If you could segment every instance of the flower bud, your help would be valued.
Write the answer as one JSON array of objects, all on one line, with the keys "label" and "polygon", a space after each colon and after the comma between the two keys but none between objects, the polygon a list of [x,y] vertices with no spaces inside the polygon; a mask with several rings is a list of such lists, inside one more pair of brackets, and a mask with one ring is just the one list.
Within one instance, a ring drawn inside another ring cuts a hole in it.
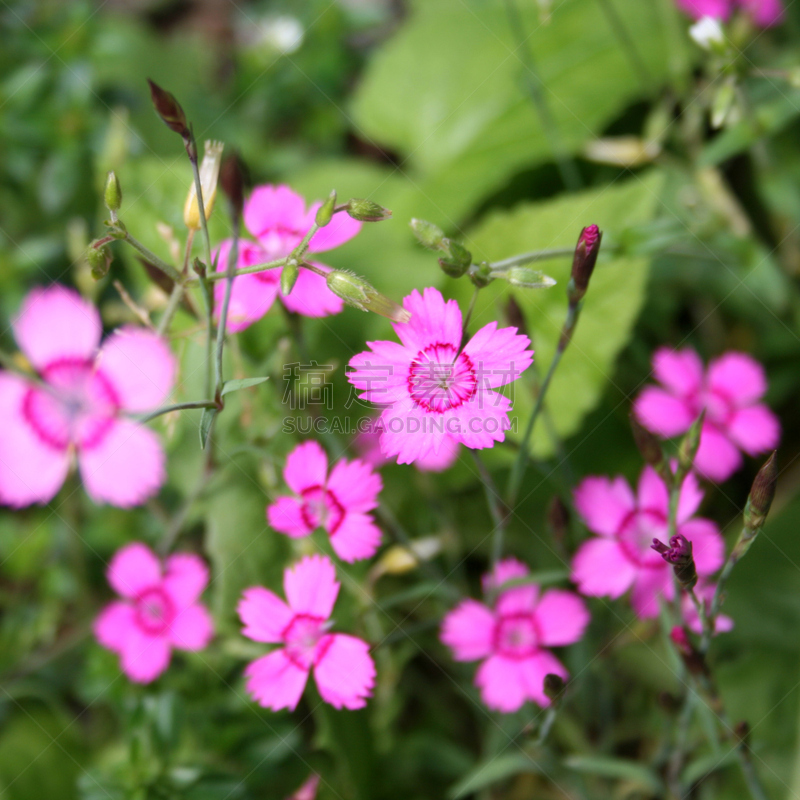
[{"label": "flower bud", "polygon": [[315,219],[316,225],[321,228],[327,226],[331,220],[336,207],[337,195],[336,191],[332,190],[329,196],[322,204],[317,211]]},{"label": "flower bud", "polygon": [[692,543],[681,534],[676,534],[669,539],[669,546],[654,538],[651,548],[660,554],[665,561],[673,566],[674,573],[679,583],[686,589],[692,589],[697,582],[697,575],[692,552]]},{"label": "flower bud", "polygon": [[569,529],[570,515],[568,509],[559,496],[555,495],[552,499],[548,507],[546,516],[548,525],[556,542],[561,543],[565,541]]},{"label": "flower bud", "polygon": [[581,301],[587,290],[590,278],[595,266],[602,239],[602,234],[597,225],[590,225],[581,231],[574,255],[570,282],[568,286],[568,295],[570,303],[574,305]]},{"label": "flower bud", "polygon": [[[214,207],[222,154],[224,143],[220,142],[206,141],[204,156],[199,169],[201,187],[205,216],[205,220],[209,219]],[[197,230],[201,229],[201,224],[195,184],[193,180],[189,189],[184,208],[184,222],[189,230]]]},{"label": "flower bud", "polygon": [[545,696],[553,702],[555,702],[559,700],[565,691],[566,685],[563,679],[558,675],[554,673],[549,673],[545,675],[543,689]]},{"label": "flower bud", "polygon": [[432,250],[441,249],[442,243],[444,239],[444,232],[437,226],[427,221],[417,218],[413,218],[409,224],[418,242],[426,248]]},{"label": "flower bud", "polygon": [[704,16],[695,23],[689,29],[689,36],[702,48],[709,51],[718,52],[724,50],[725,42],[724,34],[719,20],[713,17],[708,16]]},{"label": "flower bud", "polygon": [[744,512],[744,525],[747,529],[756,531],[763,527],[775,494],[778,474],[776,456],[774,451],[759,471],[753,483]]},{"label": "flower bud", "polygon": [[[484,261],[472,267],[469,271],[469,277],[474,286],[480,288],[484,288],[492,282],[491,272],[489,263]],[[449,274],[442,263],[441,258],[439,263],[447,274]],[[456,274],[454,277],[458,277]]]},{"label": "flower bud", "polygon": [[172,130],[182,136],[187,141],[191,136],[183,109],[173,95],[160,87],[151,80],[147,78],[150,88],[152,101],[156,111],[164,123]]},{"label": "flower bud", "polygon": [[371,222],[375,222],[385,220],[391,218],[393,212],[372,201],[364,199],[351,199],[346,204],[345,209],[352,218],[362,221]]},{"label": "flower bud", "polygon": [[371,311],[385,317],[395,322],[404,323],[409,321],[411,317],[410,313],[380,293],[368,282],[352,273],[339,270],[334,270],[327,274],[326,282],[329,289],[347,304],[366,312]]},{"label": "flower bud", "polygon": [[522,309],[513,296],[509,296],[505,310],[505,315],[509,325],[517,329],[517,332],[523,335],[528,335],[527,326]]},{"label": "flower bud", "polygon": [[110,211],[114,212],[118,211],[121,205],[122,197],[122,191],[117,177],[112,170],[108,174],[104,192],[104,201],[106,206]]},{"label": "flower bud", "polygon": [[444,254],[439,260],[440,267],[449,277],[458,278],[465,274],[472,262],[472,254],[462,245],[446,237],[440,241],[439,248]]},{"label": "flower bud", "polygon": [[299,266],[296,260],[292,259],[287,264],[282,270],[280,279],[281,291],[284,297],[289,295],[294,287],[299,276]]},{"label": "flower bud", "polygon": [[108,247],[101,245],[96,247],[96,243],[101,240],[96,240],[89,245],[86,254],[87,260],[90,266],[92,276],[96,281],[102,278],[108,273],[112,259],[112,255]]},{"label": "flower bud", "polygon": [[[219,183],[230,204],[233,215],[237,220],[241,218],[244,202],[244,189],[246,168],[238,154],[234,151],[222,161],[219,176]],[[203,171],[201,165],[201,184],[203,188],[203,196],[205,202],[206,192],[205,186],[202,182]],[[210,217],[210,213],[206,208],[206,218]],[[209,155],[207,146],[206,157]]]},{"label": "flower bud", "polygon": [[508,269],[490,272],[491,278],[502,278],[508,281],[509,284],[520,288],[535,289],[552,287],[556,284],[556,280],[540,271],[524,266],[515,266]]},{"label": "flower bud", "polygon": [[702,429],[705,416],[705,410],[703,410],[693,424],[679,445],[678,458],[678,466],[676,478],[680,483],[692,468],[699,446]]}]

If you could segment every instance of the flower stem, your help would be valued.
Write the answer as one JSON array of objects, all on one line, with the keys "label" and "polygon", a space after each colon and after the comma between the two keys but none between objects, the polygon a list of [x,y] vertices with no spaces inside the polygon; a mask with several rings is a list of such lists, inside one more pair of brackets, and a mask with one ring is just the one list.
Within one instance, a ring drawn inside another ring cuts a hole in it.
[{"label": "flower stem", "polygon": [[224,294],[217,327],[215,363],[215,390],[214,395],[217,402],[221,403],[221,394],[223,386],[223,354],[228,312],[229,308],[234,278],[235,267],[238,257],[240,226],[240,221],[236,212],[233,221],[233,235],[229,252],[226,273],[227,277]]},{"label": "flower stem", "polygon": [[157,328],[157,333],[163,336],[166,332],[182,300],[184,292],[184,288],[183,283],[175,282],[166,307],[162,315]]},{"label": "flower stem", "polygon": [[480,287],[475,285],[469,304],[468,308],[463,320],[461,341],[462,347],[463,347],[466,336],[469,323],[475,307],[477,298],[480,291]]},{"label": "flower stem", "polygon": [[701,623],[703,641],[711,638],[713,630],[711,621],[706,613],[705,605],[697,596],[693,586],[686,589],[694,605]]},{"label": "flower stem", "polygon": [[176,268],[161,259],[129,233],[126,229],[122,238],[135,249],[150,263],[164,273],[175,282],[180,282],[182,278]]},{"label": "flower stem", "polygon": [[547,249],[539,250],[517,255],[500,261],[490,263],[489,268],[493,271],[505,269],[516,266],[524,265],[541,261],[562,257],[573,256],[575,249],[573,245],[572,247]]},{"label": "flower stem", "polygon": [[508,523],[511,512],[509,507],[504,503],[500,494],[490,473],[478,451],[470,450],[471,454],[479,472],[494,526],[491,559],[492,571],[501,558],[503,550],[505,529]]}]

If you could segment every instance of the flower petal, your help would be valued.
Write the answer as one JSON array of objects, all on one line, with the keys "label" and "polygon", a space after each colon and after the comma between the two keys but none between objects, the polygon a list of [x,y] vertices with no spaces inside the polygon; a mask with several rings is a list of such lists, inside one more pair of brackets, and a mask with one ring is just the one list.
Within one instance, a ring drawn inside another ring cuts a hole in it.
[{"label": "flower petal", "polygon": [[298,445],[287,457],[283,473],[286,483],[296,494],[300,494],[305,490],[312,487],[325,486],[327,478],[328,461],[326,453],[318,442],[311,440]]},{"label": "flower petal", "polygon": [[246,689],[261,706],[277,711],[284,708],[295,709],[301,697],[307,681],[309,671],[298,666],[286,656],[284,649],[279,649],[250,663],[245,669]]},{"label": "flower petal", "polygon": [[123,409],[132,412],[146,412],[162,404],[172,389],[176,368],[175,360],[165,340],[153,332],[131,326],[126,326],[119,329],[106,340],[101,349],[97,364],[100,372],[110,381]]},{"label": "flower petal", "polygon": [[302,513],[302,504],[296,498],[285,496],[279,498],[267,508],[267,518],[269,525],[279,532],[294,538],[301,538],[311,533],[313,529],[308,524]]},{"label": "flower petal", "polygon": [[767,406],[760,404],[735,411],[728,425],[728,435],[742,450],[750,455],[757,455],[776,448],[780,440],[780,424],[777,418]]},{"label": "flower petal", "polygon": [[766,377],[763,366],[748,355],[738,352],[728,352],[709,363],[707,382],[709,390],[718,394],[736,406],[746,406],[755,403],[765,394],[767,387]]},{"label": "flower petal", "polygon": [[437,473],[445,471],[455,464],[459,457],[460,447],[460,443],[450,436],[443,436],[439,443],[439,452],[429,451],[427,455],[422,456],[415,461],[414,467],[421,472],[432,472]]},{"label": "flower petal", "polygon": [[755,24],[760,27],[771,27],[779,24],[784,21],[785,13],[781,0],[740,0],[742,7],[746,9],[751,16]]},{"label": "flower petal", "polygon": [[646,510],[655,511],[664,515],[668,514],[669,500],[669,494],[663,481],[652,467],[648,465],[642,471],[638,484],[637,497],[639,510]]},{"label": "flower petal", "polygon": [[539,651],[521,662],[522,668],[523,682],[528,698],[543,707],[548,707],[551,702],[544,692],[544,679],[549,674],[555,674],[565,680],[568,678],[569,673],[557,658],[547,651]]},{"label": "flower petal", "polygon": [[697,478],[694,472],[689,472],[685,479],[680,492],[677,514],[677,521],[680,523],[689,519],[699,508],[704,496],[704,493],[700,486]]},{"label": "flower petal", "polygon": [[244,626],[242,634],[255,641],[270,643],[278,643],[283,641],[283,633],[294,617],[294,613],[285,602],[271,591],[262,587],[252,587],[245,590],[237,606],[237,612]]},{"label": "flower petal", "polygon": [[[318,253],[333,249],[340,246],[354,237],[359,233],[362,227],[362,223],[343,212],[334,215],[326,226],[318,230],[309,242],[309,253]],[[307,217],[308,230],[315,219],[316,214],[322,203],[318,202],[312,205]]]},{"label": "flower petal", "polygon": [[314,667],[314,675],[321,698],[335,708],[359,709],[366,705],[366,699],[371,695],[376,673],[374,663],[369,653],[369,645],[360,639],[346,634],[331,634],[320,644],[322,653]]},{"label": "flower petal", "polygon": [[93,630],[98,642],[104,647],[115,652],[121,652],[125,642],[131,631],[136,625],[134,617],[134,609],[130,604],[119,601],[114,601],[105,607],[94,621]]},{"label": "flower petal", "polygon": [[458,661],[470,661],[485,658],[492,653],[495,622],[495,616],[488,607],[474,600],[466,599],[444,617],[440,634],[441,641],[453,651],[453,658]]},{"label": "flower petal", "polygon": [[639,618],[648,619],[658,616],[662,599],[669,601],[673,595],[673,580],[672,571],[665,562],[662,568],[641,570],[637,576],[631,594],[631,604],[635,613]]},{"label": "flower petal", "polygon": [[524,577],[529,574],[529,569],[524,563],[513,557],[508,557],[499,561],[491,572],[485,574],[482,578],[482,587],[485,594],[500,588],[503,584],[512,580]]},{"label": "flower petal", "polygon": [[686,397],[699,392],[702,386],[704,375],[703,364],[697,353],[689,347],[678,351],[667,348],[659,348],[653,356],[653,371],[657,380],[674,394],[679,397]]},{"label": "flower petal", "polygon": [[199,651],[205,648],[213,636],[213,623],[210,613],[202,604],[195,604],[178,610],[169,627],[170,640],[173,646],[182,649],[192,651]]},{"label": "flower petal", "polygon": [[451,415],[457,422],[457,430],[452,431],[446,426],[444,436],[448,433],[455,439],[471,449],[481,449],[493,447],[495,443],[504,441],[506,432],[510,427],[508,412],[511,407],[511,400],[500,393],[485,389],[479,391],[472,399],[446,413]]},{"label": "flower petal", "polygon": [[330,618],[340,587],[336,579],[335,567],[327,556],[313,555],[303,558],[291,568],[284,571],[284,588],[289,607],[296,613],[306,613],[326,620]]},{"label": "flower petal", "polygon": [[93,358],[100,340],[102,329],[100,318],[96,308],[74,291],[57,285],[49,288],[37,288],[30,292],[25,299],[21,309],[12,323],[15,337],[21,349],[33,366],[39,370],[60,359],[71,358],[86,360]]},{"label": "flower petal", "polygon": [[698,20],[706,15],[726,22],[729,18],[731,13],[731,5],[730,0],[677,0],[677,4],[679,8],[689,15]]},{"label": "flower petal", "polygon": [[134,542],[123,547],[116,552],[107,569],[107,576],[110,586],[121,596],[127,598],[134,599],[144,591],[160,585],[162,578],[162,570],[160,561],[149,547],[142,543]]},{"label": "flower petal", "polygon": [[698,574],[702,576],[710,575],[720,567],[724,559],[724,541],[717,526],[713,521],[703,518],[695,518],[678,525],[678,531],[692,543],[693,556]]},{"label": "flower petal", "polygon": [[518,334],[517,329],[512,327],[498,329],[496,321],[492,321],[483,327],[472,336],[463,349],[473,364],[479,385],[488,388],[495,388],[514,382],[533,362],[533,351],[529,349],[530,339],[526,336]]},{"label": "flower petal", "polygon": [[208,584],[209,578],[209,569],[201,557],[191,553],[178,553],[170,556],[166,561],[165,575],[163,581],[164,588],[177,608],[184,608],[195,604]]},{"label": "flower petal", "polygon": [[619,532],[624,521],[636,506],[636,500],[627,482],[621,476],[612,480],[598,476],[585,478],[575,490],[574,497],[576,509],[590,530],[601,535],[613,535]]},{"label": "flower petal", "polygon": [[387,341],[372,341],[367,343],[370,349],[357,354],[352,357],[348,365],[347,379],[354,386],[363,392],[360,397],[365,400],[384,406],[408,398],[408,377],[414,355],[401,344]]},{"label": "flower petal", "polygon": [[688,430],[696,417],[692,406],[684,400],[656,387],[648,386],[643,389],[634,402],[633,409],[637,420],[647,429],[664,438],[671,438]]},{"label": "flower petal", "polygon": [[44,504],[53,499],[65,481],[70,465],[70,451],[56,448],[43,439],[29,423],[24,412],[24,403],[30,387],[21,379],[6,372],[0,372],[0,468],[0,503],[14,507],[21,507],[36,503]]},{"label": "flower petal", "polygon": [[93,446],[79,450],[78,458],[82,479],[87,492],[95,502],[126,508],[142,504],[157,492],[166,479],[165,464],[165,455],[159,439],[152,430],[130,420],[116,419],[100,442]]},{"label": "flower petal", "polygon": [[380,545],[382,534],[371,515],[357,512],[347,512],[334,533],[330,535],[331,546],[339,558],[348,563],[372,557]]},{"label": "flower petal", "polygon": [[169,664],[171,656],[171,646],[166,636],[149,636],[137,626],[130,630],[130,635],[126,638],[121,651],[121,670],[133,681],[139,683],[148,683],[152,681],[165,671]]},{"label": "flower petal", "polygon": [[535,609],[534,617],[541,639],[541,644],[552,647],[572,644],[580,639],[590,619],[589,613],[584,602],[578,596],[571,592],[557,589],[552,589],[545,592]]},{"label": "flower petal", "polygon": [[359,460],[348,461],[340,460],[334,467],[328,480],[327,487],[334,494],[341,505],[348,511],[361,512],[367,512],[378,506],[377,496],[382,489],[382,480],[379,474],[373,471],[371,466]]},{"label": "flower petal", "polygon": [[580,592],[589,596],[605,596],[616,598],[622,595],[632,584],[637,574],[637,569],[625,555],[617,541],[606,539],[591,539],[580,546],[573,560],[571,580],[577,584]]},{"label": "flower petal", "polygon": [[512,660],[499,655],[493,655],[481,664],[476,673],[475,684],[480,689],[483,702],[491,709],[507,713],[517,711],[524,704],[527,694],[527,688],[525,683],[523,662],[518,660]]},{"label": "flower petal", "polygon": [[[344,306],[343,300],[332,292],[328,287],[325,278],[307,269],[301,268],[294,286],[291,292],[288,296],[281,293],[280,297],[283,303],[288,310],[307,317],[318,318],[340,313]],[[327,272],[331,269],[323,264],[313,263],[317,267]]]},{"label": "flower petal", "polygon": [[393,327],[398,337],[404,345],[415,352],[435,343],[451,345],[456,348],[460,347],[462,335],[462,316],[458,303],[454,300],[445,301],[440,291],[432,287],[427,287],[421,295],[416,289],[403,300],[403,307],[413,315],[408,323],[393,323]]},{"label": "flower petal", "polygon": [[709,424],[704,424],[701,433],[700,444],[694,462],[695,469],[705,477],[716,482],[723,482],[741,467],[743,460],[739,450],[721,431]]},{"label": "flower petal", "polygon": [[[291,234],[293,238],[301,239],[309,226],[304,198],[286,185],[267,185],[256,186],[244,206],[243,215],[246,228],[256,238],[264,237],[272,231],[284,231]],[[295,243],[290,243],[284,256],[294,247]]]}]

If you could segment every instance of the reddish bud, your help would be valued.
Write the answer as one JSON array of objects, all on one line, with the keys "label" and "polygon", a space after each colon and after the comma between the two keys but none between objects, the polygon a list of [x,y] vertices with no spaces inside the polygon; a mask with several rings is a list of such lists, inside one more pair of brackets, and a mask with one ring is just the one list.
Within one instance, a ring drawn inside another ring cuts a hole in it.
[{"label": "reddish bud", "polygon": [[234,152],[225,157],[221,166],[219,182],[231,205],[232,212],[236,219],[240,218],[243,210],[244,198],[245,169],[238,153]]},{"label": "reddish bud", "polygon": [[597,225],[591,225],[582,229],[576,247],[573,260],[571,278],[568,288],[569,302],[574,305],[581,301],[587,290],[590,278],[594,269],[602,240],[602,233]]},{"label": "reddish bud", "polygon": [[673,566],[675,575],[680,584],[687,589],[692,589],[697,582],[697,575],[692,552],[692,543],[681,534],[677,534],[670,538],[668,546],[654,538],[651,548],[660,554],[665,561]]},{"label": "reddish bud", "polygon": [[778,473],[776,456],[774,451],[759,471],[752,485],[745,512],[744,526],[751,530],[757,530],[763,526],[775,495]]},{"label": "reddish bud", "polygon": [[152,101],[157,113],[167,126],[186,140],[190,139],[191,135],[183,109],[173,95],[159,86],[148,78]]}]

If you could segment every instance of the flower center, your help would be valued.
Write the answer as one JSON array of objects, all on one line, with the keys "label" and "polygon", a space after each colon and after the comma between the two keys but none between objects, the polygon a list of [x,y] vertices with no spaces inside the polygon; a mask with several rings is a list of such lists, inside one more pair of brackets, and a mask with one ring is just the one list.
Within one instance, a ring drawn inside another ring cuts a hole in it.
[{"label": "flower center", "polygon": [[504,656],[515,659],[522,659],[528,657],[536,651],[538,644],[539,636],[535,621],[530,613],[519,612],[500,617],[496,624],[494,633],[495,649]]},{"label": "flower center", "polygon": [[629,513],[621,527],[619,535],[619,541],[623,551],[629,561],[638,567],[650,569],[664,569],[666,562],[655,552],[650,547],[654,538],[667,539],[668,521],[662,512],[651,509],[638,509]]},{"label": "flower center", "polygon": [[304,490],[301,494],[303,500],[302,513],[303,518],[308,527],[314,529],[322,526],[330,535],[334,534],[339,527],[345,515],[345,510],[333,492],[321,486],[315,486]]},{"label": "flower center", "polygon": [[314,664],[318,662],[327,650],[331,639],[326,635],[324,619],[307,614],[297,614],[283,632],[282,637],[284,641],[286,654],[299,668],[308,669]]},{"label": "flower center", "polygon": [[472,398],[477,393],[478,382],[473,364],[468,356],[450,344],[435,343],[418,352],[411,364],[408,377],[408,390],[415,403],[428,411],[439,413],[458,407]]},{"label": "flower center", "polygon": [[135,607],[136,621],[143,630],[150,634],[161,634],[168,628],[175,616],[174,606],[168,595],[158,586],[144,591],[136,598]]},{"label": "flower center", "polygon": [[55,449],[65,450],[72,441],[80,447],[89,447],[98,444],[111,425],[120,405],[114,389],[101,372],[95,369],[92,361],[81,359],[61,359],[50,364],[42,370],[42,377],[50,390],[31,386],[23,399],[23,415],[41,440]]}]

